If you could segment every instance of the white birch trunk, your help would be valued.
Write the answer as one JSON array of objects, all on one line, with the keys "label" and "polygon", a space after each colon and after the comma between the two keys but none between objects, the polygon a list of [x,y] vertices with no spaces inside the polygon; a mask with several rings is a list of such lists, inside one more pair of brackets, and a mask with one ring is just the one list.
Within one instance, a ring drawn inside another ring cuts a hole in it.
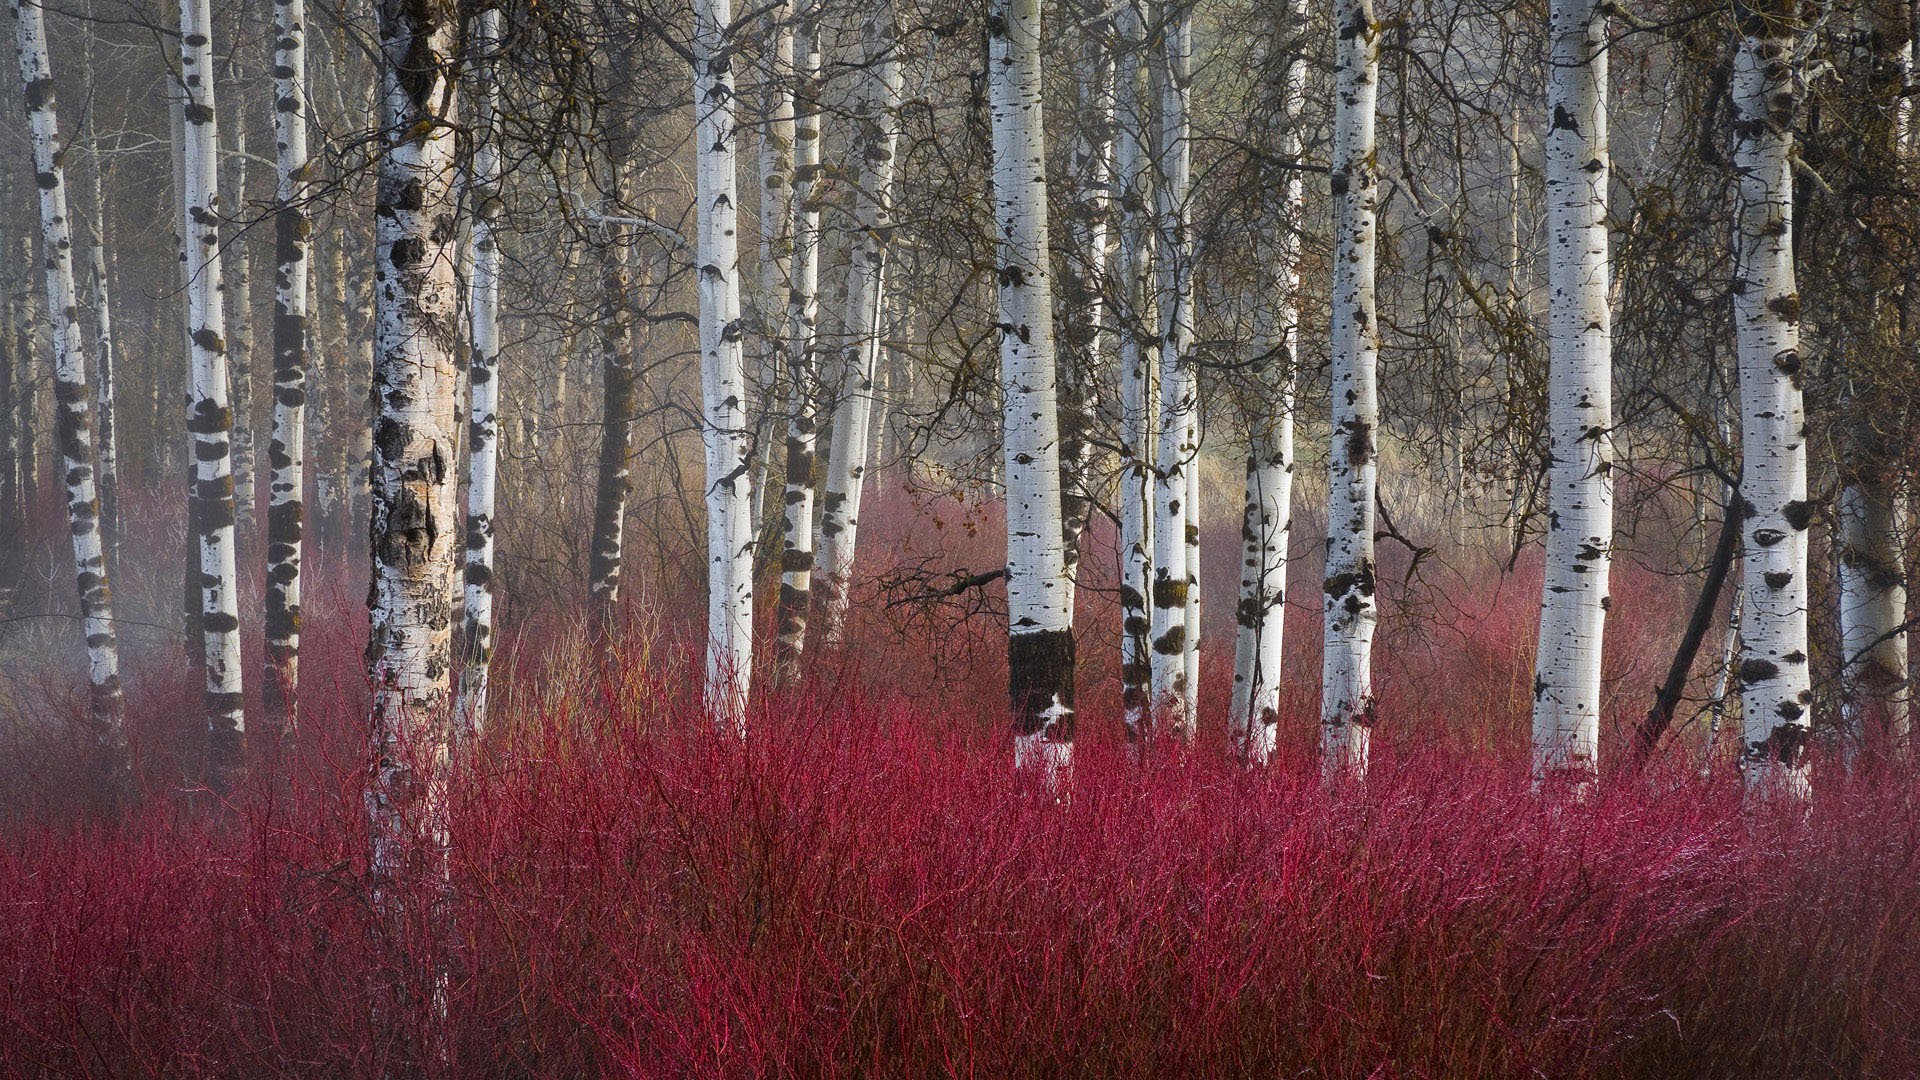
[{"label": "white birch trunk", "polygon": [[501,162],[496,127],[498,104],[497,54],[501,39],[501,11],[491,6],[481,12],[475,49],[474,108],[474,149],[467,195],[470,217],[468,256],[471,274],[468,293],[470,414],[469,419],[469,462],[464,583],[463,657],[455,722],[455,746],[471,746],[484,731],[494,639],[493,599],[495,532],[494,522],[500,434],[499,303],[502,257],[494,227],[500,211]]},{"label": "white birch trunk", "polygon": [[[234,124],[231,149],[224,157],[226,176],[222,210],[228,221],[236,224],[223,239],[227,287],[226,318],[228,347],[226,351],[232,420],[231,457],[237,535],[251,534],[256,497],[252,402],[252,388],[255,338],[252,321],[252,264],[249,231],[238,224],[240,216],[245,213],[249,170],[249,148],[245,122]],[[227,82],[232,100],[243,103],[246,98],[239,79],[235,78],[230,65]],[[235,110],[243,115],[244,103]]]},{"label": "white birch trunk", "polygon": [[1159,349],[1160,390],[1155,495],[1153,604],[1153,727],[1191,742],[1197,723],[1197,586],[1193,548],[1197,548],[1197,527],[1198,381],[1192,352],[1194,327],[1188,106],[1192,48],[1191,5],[1184,5],[1168,17],[1164,56],[1150,66],[1157,78],[1161,109],[1161,163],[1155,192],[1159,235],[1158,287],[1161,331]]},{"label": "white birch trunk", "polygon": [[274,55],[274,127],[276,144],[274,398],[270,439],[265,616],[266,649],[264,737],[271,743],[285,738],[297,724],[306,469],[311,225],[305,204],[310,191],[307,125],[309,108],[305,58],[305,0],[275,0],[273,17]]},{"label": "white birch trunk", "polygon": [[231,440],[233,422],[226,357],[225,306],[221,258],[218,131],[216,122],[209,0],[182,0],[180,8],[184,133],[183,157],[189,342],[191,350],[188,428],[191,438],[192,488],[189,511],[198,548],[200,628],[205,652],[208,776],[217,784],[239,763],[244,751],[243,679],[237,606],[234,489]]},{"label": "white birch trunk", "polygon": [[1120,209],[1118,268],[1120,287],[1128,302],[1124,317],[1118,321],[1121,437],[1119,511],[1121,578],[1123,720],[1130,740],[1136,747],[1147,729],[1152,701],[1151,625],[1148,600],[1153,580],[1154,472],[1152,467],[1154,406],[1151,356],[1144,339],[1150,336],[1154,309],[1151,284],[1151,234],[1148,217],[1151,179],[1145,136],[1148,113],[1140,88],[1144,33],[1140,11],[1133,5],[1122,5],[1115,19],[1120,51],[1116,76],[1115,203]]},{"label": "white birch trunk", "polygon": [[455,28],[441,9],[400,0],[380,0],[381,139],[376,207],[375,340],[369,670],[372,692],[369,811],[374,910],[391,919],[401,898],[416,887],[439,890],[446,871],[452,598],[457,525],[455,460],[459,342],[453,188],[455,139],[446,59],[455,53]]},{"label": "white birch trunk", "polygon": [[789,93],[793,101],[793,196],[789,202],[792,243],[784,350],[789,380],[785,464],[784,524],[778,616],[778,662],[782,678],[797,679],[805,644],[815,558],[813,524],[819,383],[815,334],[818,306],[819,212],[813,201],[820,156],[821,121],[815,84],[821,61],[814,2],[803,0],[796,29],[789,47],[794,65]]},{"label": "white birch trunk", "polygon": [[819,545],[823,564],[820,630],[824,644],[834,649],[843,644],[875,399],[874,380],[879,355],[895,155],[898,132],[897,116],[901,79],[888,6],[872,16],[860,35],[868,49],[854,103],[854,138],[848,155],[860,168],[843,328],[845,342],[834,414],[828,478],[822,508]]},{"label": "white birch trunk", "polygon": [[998,231],[998,300],[1008,540],[1007,569],[1010,692],[1014,720],[1016,768],[1035,768],[1054,783],[1070,765],[1074,730],[1074,649],[1062,531],[1056,377],[1049,254],[1040,50],[1040,0],[995,0],[989,22],[988,84],[993,146],[993,190]]},{"label": "white birch trunk", "polygon": [[1331,382],[1332,400],[1327,552],[1324,589],[1324,640],[1321,719],[1321,762],[1324,775],[1363,777],[1367,766],[1374,705],[1371,680],[1371,648],[1376,622],[1374,535],[1378,405],[1376,377],[1378,337],[1374,282],[1378,175],[1375,159],[1375,109],[1378,68],[1378,33],[1371,0],[1339,0],[1335,14],[1336,48],[1334,138],[1330,183],[1334,204],[1334,278],[1330,307]]},{"label": "white birch trunk", "polygon": [[717,723],[745,735],[747,693],[751,675],[753,577],[755,536],[752,530],[751,439],[741,321],[737,221],[735,100],[729,56],[732,51],[730,0],[696,0],[693,44],[695,101],[697,256],[699,279],[699,319],[708,523],[708,632],[706,682],[708,708]]},{"label": "white birch trunk", "polygon": [[758,284],[752,298],[752,329],[756,344],[754,376],[757,382],[753,519],[753,535],[763,535],[774,445],[773,436],[787,410],[783,406],[783,394],[789,389],[785,318],[786,302],[791,290],[793,235],[794,98],[790,75],[793,64],[792,5],[784,0],[758,17],[763,20],[760,42],[757,160],[760,187],[758,209]]},{"label": "white birch trunk", "polygon": [[[617,617],[624,560],[624,526],[626,506],[631,487],[629,458],[636,406],[634,345],[630,297],[631,275],[627,260],[627,229],[622,224],[602,224],[598,256],[601,262],[600,312],[594,327],[602,369],[602,419],[589,567],[589,602],[597,635],[609,631]],[[624,140],[615,140],[612,186],[616,192],[623,191]],[[556,415],[566,403],[563,386],[556,389]],[[571,350],[562,349],[562,363]]]},{"label": "white birch trunk", "polygon": [[1803,801],[1811,795],[1806,755],[1811,697],[1807,635],[1807,529],[1813,510],[1806,497],[1807,473],[1799,348],[1799,307],[1793,258],[1792,127],[1795,105],[1792,0],[1777,0],[1760,8],[1742,8],[1731,92],[1734,113],[1733,165],[1737,180],[1733,300],[1742,412],[1744,536],[1743,570],[1748,602],[1739,671],[1743,718],[1743,768],[1750,797]]},{"label": "white birch trunk", "polygon": [[127,766],[119,662],[108,568],[100,529],[85,345],[80,323],[72,258],[72,227],[61,160],[62,141],[58,131],[57,104],[41,5],[37,0],[15,0],[11,7],[16,25],[19,70],[25,92],[39,208],[49,317],[53,329],[56,439],[61,453],[68,516],[87,653],[91,727],[96,744],[96,766],[106,800],[115,800],[125,791]]},{"label": "white birch trunk", "polygon": [[1549,523],[1534,694],[1532,730],[1534,784],[1583,798],[1597,781],[1602,646],[1613,532],[1609,241],[1606,220],[1610,166],[1607,117],[1606,17],[1600,0],[1554,0],[1550,10],[1549,116],[1545,147],[1548,224],[1550,360],[1549,412],[1551,445]]},{"label": "white birch trunk", "polygon": [[[1266,331],[1258,343],[1266,357],[1259,372],[1262,412],[1248,420],[1250,442],[1243,527],[1243,561],[1234,683],[1228,731],[1236,752],[1250,764],[1266,764],[1276,744],[1294,468],[1293,426],[1299,338],[1300,234],[1306,202],[1301,171],[1288,169],[1274,230],[1270,294],[1261,307]],[[1288,60],[1282,77],[1280,111],[1284,127],[1278,148],[1284,163],[1298,163],[1304,147],[1301,132],[1307,78],[1305,39],[1309,15],[1308,0],[1287,0]]]},{"label": "white birch trunk", "polygon": [[89,247],[89,264],[94,322],[94,351],[96,458],[98,465],[97,487],[103,550],[109,566],[117,568],[119,548],[119,441],[116,402],[116,370],[117,364],[105,238],[107,207],[104,194],[104,174],[107,167],[99,150],[96,125],[90,117],[87,127],[94,214]]},{"label": "white birch trunk", "polygon": [[1105,296],[1109,247],[1116,62],[1114,53],[1104,39],[1110,32],[1101,14],[1082,28],[1074,69],[1078,107],[1068,159],[1076,206],[1070,229],[1071,254],[1066,263],[1072,275],[1061,290],[1069,378],[1061,388],[1061,433],[1063,533],[1071,609],[1076,588],[1083,539],[1095,509],[1094,471],[1097,445],[1089,429],[1098,410],[1098,394],[1109,341]]},{"label": "white birch trunk", "polygon": [[1854,751],[1878,740],[1896,758],[1905,753],[1909,737],[1908,642],[1904,629],[1907,599],[1901,543],[1907,532],[1894,477],[1878,476],[1858,480],[1842,489],[1839,504],[1841,542],[1839,557],[1841,652],[1846,664],[1842,717],[1851,758]]}]

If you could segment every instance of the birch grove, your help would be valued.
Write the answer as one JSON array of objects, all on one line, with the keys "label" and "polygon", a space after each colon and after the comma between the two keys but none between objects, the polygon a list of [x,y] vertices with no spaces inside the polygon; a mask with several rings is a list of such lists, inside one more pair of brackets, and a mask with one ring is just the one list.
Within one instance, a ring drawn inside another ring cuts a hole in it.
[{"label": "birch grove", "polygon": [[[1208,756],[1357,783],[1373,763],[1459,748],[1529,773],[1535,796],[1588,802],[1667,755],[1714,783],[1738,770],[1755,801],[1807,802],[1827,762],[1862,784],[1912,766],[1910,618],[1919,385],[1912,11],[1900,3],[1720,8],[1556,0],[1538,12],[1211,0],[1044,9],[1034,0],[968,4],[610,0],[323,8],[297,0],[246,10],[183,0],[160,15],[18,3],[27,153],[0,160],[0,288],[0,704],[37,740],[78,707],[83,651],[45,645],[61,619],[82,623],[88,722],[123,793],[211,789],[210,813],[292,784],[330,745],[346,612],[368,597],[370,876],[383,903],[441,875],[455,762],[484,767],[550,722],[599,733],[664,728],[658,697],[756,753],[815,696],[927,711],[932,728],[962,723],[943,697],[999,677],[1003,632],[1012,759],[1065,800],[1076,732],[1124,742],[1137,769]],[[271,373],[250,405],[248,256],[272,234]],[[200,704],[190,753],[142,751],[163,742],[183,658]],[[263,436],[264,516],[249,522],[249,423]],[[82,603],[43,588],[70,532]],[[560,681],[598,696],[562,709],[541,674],[577,662]],[[53,70],[88,104],[57,131]],[[1435,719],[1455,698],[1477,702],[1471,730]]]}]

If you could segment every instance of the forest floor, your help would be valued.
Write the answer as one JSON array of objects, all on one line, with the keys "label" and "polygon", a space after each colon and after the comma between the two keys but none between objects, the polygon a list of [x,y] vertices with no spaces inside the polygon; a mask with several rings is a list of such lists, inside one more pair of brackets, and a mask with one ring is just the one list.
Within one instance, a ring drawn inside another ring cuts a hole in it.
[{"label": "forest floor", "polygon": [[[1313,765],[1318,608],[1293,603],[1280,753],[1259,773],[1231,762],[1220,730],[1230,656],[1232,537],[1214,545],[1202,739],[1130,760],[1116,720],[1111,595],[1092,571],[1082,594],[1083,717],[1071,784],[1057,794],[1013,774],[1003,721],[1004,639],[991,591],[918,604],[954,568],[992,565],[991,508],[892,515],[880,500],[848,650],[755,702],[746,743],[715,734],[699,713],[689,586],[643,588],[611,646],[596,650],[565,605],[507,607],[494,716],[481,752],[461,766],[450,800],[450,888],[405,889],[378,920],[365,874],[361,569],[319,559],[309,594],[301,728],[293,754],[221,799],[194,784],[197,700],[178,655],[155,643],[130,658],[130,723],[143,798],[112,826],[78,818],[83,789],[59,725],[15,723],[0,791],[0,1077],[138,1076],[759,1077],[1914,1077],[1920,1057],[1920,791],[1911,772],[1871,765],[1849,780],[1822,761],[1812,811],[1787,817],[1745,811],[1724,749],[1703,775],[1698,710],[1644,774],[1613,768],[1590,803],[1550,805],[1528,795],[1525,742],[1537,569],[1451,569],[1444,590],[1393,586],[1378,653],[1382,699],[1373,770],[1364,786],[1325,787]],[[1688,601],[1686,580],[1622,565],[1609,634],[1609,761],[1663,669]],[[35,692],[42,712],[59,713],[70,666],[52,665]],[[16,674],[32,653],[16,639],[4,660]]]}]

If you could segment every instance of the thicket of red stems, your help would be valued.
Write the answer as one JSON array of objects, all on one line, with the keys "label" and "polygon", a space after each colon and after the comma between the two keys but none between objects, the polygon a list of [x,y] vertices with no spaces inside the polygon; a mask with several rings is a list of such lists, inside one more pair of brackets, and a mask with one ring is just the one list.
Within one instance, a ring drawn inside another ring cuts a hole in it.
[{"label": "thicket of red stems", "polygon": [[[1152,746],[1144,764],[1128,760],[1102,672],[1110,642],[1086,632],[1086,709],[1071,783],[1059,797],[1010,772],[995,626],[891,612],[870,586],[856,610],[853,651],[757,704],[747,744],[716,735],[695,704],[699,655],[685,635],[634,633],[600,664],[561,619],[514,612],[504,645],[493,731],[452,791],[451,893],[412,896],[397,920],[374,918],[365,874],[363,630],[347,579],[315,582],[310,595],[303,724],[294,758],[220,802],[189,784],[198,692],[161,657],[139,665],[130,709],[145,801],[112,827],[74,823],[74,775],[46,743],[16,746],[0,797],[9,818],[0,852],[0,1077],[367,1077],[407,1060],[447,1077],[1846,1077],[1912,1077],[1920,1054],[1920,796],[1910,772],[1822,773],[1807,817],[1752,816],[1725,770],[1703,782],[1690,752],[1671,753],[1643,777],[1612,776],[1589,805],[1544,804],[1526,790],[1525,726],[1536,574],[1462,582],[1444,605],[1406,590],[1383,632],[1376,764],[1364,788],[1326,788],[1312,762],[1317,615],[1307,604],[1294,613],[1280,758],[1258,773],[1230,762],[1217,729],[1229,650],[1224,627],[1209,646],[1209,720],[1194,750]],[[1666,655],[1685,591],[1623,569],[1609,639],[1610,713],[1631,720]],[[991,531],[919,519],[922,534],[873,529],[879,559],[992,544]],[[1110,626],[1110,596],[1086,588],[1085,626]],[[444,1021],[430,1005],[435,971],[447,972]],[[396,1007],[381,987],[412,987]]]},{"label": "thicket of red stems", "polygon": [[[290,788],[243,791],[224,809],[159,800],[119,828],[17,827],[0,852],[0,1071],[17,1076],[370,1076],[446,1036],[445,1076],[1512,1077],[1909,1076],[1920,1052],[1920,807],[1905,776],[1827,782],[1806,820],[1745,816],[1732,785],[1677,773],[1610,785],[1592,805],[1552,806],[1529,797],[1522,770],[1478,754],[1384,750],[1364,790],[1328,790],[1301,754],[1251,774],[1208,747],[1131,764],[1116,739],[1084,739],[1067,797],[1055,798],[1010,773],[1006,746],[969,725],[943,727],[919,710],[813,684],[767,702],[746,745],[713,734],[684,697],[633,668],[574,682],[566,724],[518,714],[455,785],[450,907],[416,897],[407,934],[379,936],[365,885],[355,693],[319,704]],[[423,1007],[376,1027],[372,988],[431,979],[429,915],[443,911],[450,972],[445,1028]]]}]

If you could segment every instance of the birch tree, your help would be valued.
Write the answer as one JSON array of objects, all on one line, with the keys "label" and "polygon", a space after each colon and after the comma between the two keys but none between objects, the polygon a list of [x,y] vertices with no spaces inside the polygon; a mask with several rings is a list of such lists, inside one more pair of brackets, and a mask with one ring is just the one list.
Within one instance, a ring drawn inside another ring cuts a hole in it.
[{"label": "birch tree", "polygon": [[780,588],[777,611],[779,669],[783,678],[797,678],[805,645],[815,554],[813,527],[819,379],[815,339],[821,218],[813,196],[820,163],[821,117],[816,83],[821,61],[815,0],[801,0],[788,49],[792,65],[789,90],[793,115],[792,196],[788,202],[791,236],[784,355],[788,368],[788,413],[785,441],[785,495]]},{"label": "birch tree", "polygon": [[1805,754],[1811,697],[1807,627],[1807,528],[1810,522],[1799,346],[1799,309],[1793,253],[1792,128],[1796,103],[1794,41],[1797,10],[1794,0],[1766,0],[1738,11],[1739,42],[1732,75],[1733,167],[1736,178],[1733,308],[1742,414],[1744,524],[1743,577],[1747,587],[1739,672],[1743,720],[1743,768],[1750,797],[1803,801],[1812,793]]},{"label": "birch tree", "polygon": [[1154,532],[1153,700],[1158,711],[1153,725],[1190,742],[1197,722],[1197,679],[1191,678],[1197,659],[1197,533],[1198,389],[1197,369],[1193,358],[1194,298],[1190,200],[1191,152],[1188,112],[1191,76],[1192,8],[1187,2],[1168,13],[1163,54],[1151,67],[1157,77],[1161,120],[1160,167],[1155,188],[1158,225],[1159,359],[1160,386]]},{"label": "birch tree", "polygon": [[1070,374],[1062,388],[1061,432],[1063,543],[1070,593],[1076,586],[1083,540],[1096,506],[1092,475],[1097,457],[1097,440],[1089,429],[1098,410],[1098,393],[1109,340],[1105,295],[1110,233],[1108,207],[1111,196],[1116,63],[1106,12],[1083,15],[1072,69],[1077,100],[1068,159],[1074,203],[1068,222],[1070,253],[1064,264],[1069,273],[1057,298],[1063,302],[1064,361]]},{"label": "birch tree", "polygon": [[744,735],[746,702],[751,672],[754,536],[751,485],[751,429],[746,407],[748,392],[742,337],[737,226],[736,155],[737,124],[730,56],[733,50],[731,0],[696,0],[693,45],[699,326],[707,503],[708,617],[706,680],[708,707],[717,722]]},{"label": "birch tree", "polygon": [[457,324],[455,267],[454,132],[448,58],[454,54],[456,28],[447,9],[405,0],[379,0],[381,71],[377,192],[373,402],[369,675],[372,688],[369,791],[370,862],[375,910],[391,917],[403,892],[414,882],[436,889],[445,872],[448,777],[450,632],[456,522]]},{"label": "birch tree", "polygon": [[[1249,417],[1249,451],[1243,519],[1243,554],[1235,669],[1229,731],[1237,753],[1249,763],[1265,764],[1276,743],[1294,467],[1293,427],[1299,339],[1300,229],[1305,207],[1303,176],[1297,168],[1287,169],[1276,221],[1272,222],[1271,280],[1262,284],[1272,292],[1261,297],[1261,362],[1257,372],[1260,412]],[[1284,22],[1286,58],[1279,85],[1280,153],[1282,162],[1297,165],[1303,152],[1302,128],[1307,76],[1305,37],[1309,15],[1308,0],[1288,0]]]},{"label": "birch tree", "polygon": [[297,721],[304,534],[309,331],[308,318],[312,225],[306,209],[311,183],[307,133],[308,111],[304,0],[276,0],[273,13],[274,64],[275,204],[274,395],[269,449],[265,619],[266,649],[264,735],[270,743],[285,737]]},{"label": "birch tree", "polygon": [[1830,209],[1844,223],[1838,243],[1828,245],[1829,258],[1838,263],[1839,288],[1832,288],[1814,266],[1812,289],[1828,289],[1849,316],[1835,335],[1842,349],[1841,394],[1846,420],[1838,444],[1837,539],[1844,759],[1851,764],[1858,752],[1873,746],[1899,758],[1909,748],[1910,708],[1905,542],[1910,533],[1901,466],[1905,451],[1910,349],[1902,300],[1910,271],[1911,247],[1888,239],[1902,236],[1911,206],[1890,206],[1885,194],[1900,185],[1905,127],[1912,122],[1907,87],[1912,75],[1913,14],[1908,5],[1874,4],[1853,10],[1820,115],[1851,153],[1822,167],[1841,196]]},{"label": "birch tree", "polygon": [[120,537],[119,518],[119,435],[116,404],[116,378],[117,358],[105,240],[108,208],[104,193],[107,165],[98,144],[97,117],[87,117],[87,139],[94,217],[90,231],[89,256],[90,291],[94,318],[93,349],[95,383],[97,487],[103,550],[109,565],[117,567]]},{"label": "birch tree", "polygon": [[821,511],[820,544],[824,573],[820,611],[822,642],[836,648],[843,642],[856,549],[874,403],[874,378],[879,355],[897,135],[897,113],[902,81],[894,43],[891,5],[884,5],[870,14],[859,35],[867,50],[854,94],[852,144],[848,153],[859,170],[854,202],[853,237],[843,323],[845,347],[842,351],[829,460],[829,473]]},{"label": "birch tree", "polygon": [[15,23],[19,70],[25,94],[39,212],[49,318],[53,329],[56,438],[61,452],[67,512],[88,662],[89,720],[96,746],[98,772],[108,799],[119,797],[126,784],[127,764],[118,652],[109,572],[102,541],[94,459],[94,434],[84,339],[80,323],[73,265],[72,228],[65,183],[55,92],[42,8],[38,0],[17,0],[10,6]]},{"label": "birch tree", "polygon": [[498,478],[500,385],[498,365],[500,349],[499,301],[502,259],[495,228],[501,205],[501,162],[497,132],[498,92],[497,58],[501,37],[501,11],[490,5],[479,14],[474,81],[474,149],[466,197],[470,215],[467,258],[471,273],[468,296],[469,337],[468,376],[470,389],[468,494],[464,585],[463,656],[455,732],[457,740],[470,745],[484,729],[493,645],[494,512]]},{"label": "birch tree", "polygon": [[1000,338],[1000,381],[1004,404],[1003,451],[1007,493],[1007,576],[1010,692],[1014,719],[1016,768],[1035,768],[1052,779],[1070,766],[1074,728],[1074,645],[1062,535],[1056,378],[1049,253],[1040,53],[1040,0],[995,0],[989,21],[988,83],[992,138],[992,180],[998,236],[997,290]]},{"label": "birch tree", "polygon": [[1549,112],[1545,148],[1548,225],[1550,355],[1550,509],[1532,724],[1534,782],[1584,796],[1597,780],[1602,647],[1613,534],[1610,269],[1606,214],[1610,167],[1607,124],[1606,8],[1599,0],[1554,0],[1550,8]]},{"label": "birch tree", "polygon": [[1327,553],[1324,588],[1324,640],[1321,719],[1321,762],[1325,774],[1365,775],[1374,702],[1371,679],[1371,648],[1376,622],[1374,540],[1378,410],[1376,380],[1378,337],[1374,279],[1378,180],[1374,137],[1379,45],[1371,0],[1338,0],[1334,20],[1336,36],[1334,125],[1330,183],[1334,206],[1334,277],[1330,306],[1331,385],[1332,401]]},{"label": "birch tree", "polygon": [[[598,634],[612,628],[618,607],[625,553],[625,516],[631,485],[629,461],[636,403],[631,297],[632,278],[626,251],[631,230],[623,223],[609,220],[597,225],[600,268],[599,311],[594,328],[599,352],[602,378],[602,420],[588,577],[589,604]],[[608,140],[613,193],[624,193],[625,163],[631,147],[624,120],[617,120]]]},{"label": "birch tree", "polygon": [[1121,570],[1121,650],[1123,717],[1126,731],[1136,746],[1147,728],[1152,704],[1152,626],[1147,599],[1154,580],[1153,384],[1148,343],[1155,308],[1150,285],[1152,237],[1148,209],[1152,183],[1145,137],[1148,111],[1140,87],[1144,30],[1137,4],[1121,4],[1115,18],[1118,49],[1115,84],[1115,203],[1120,211],[1117,263],[1120,290],[1128,304],[1118,327],[1118,361],[1121,433],[1119,511]]},{"label": "birch tree", "polygon": [[244,700],[237,600],[235,537],[235,497],[231,455],[232,411],[229,400],[220,228],[219,158],[209,0],[182,0],[180,65],[184,123],[182,152],[187,266],[188,332],[191,360],[188,411],[192,477],[189,511],[198,551],[198,617],[204,650],[208,776],[216,784],[240,761],[244,738]]},{"label": "birch tree", "polygon": [[[226,360],[228,372],[231,421],[231,463],[237,531],[251,534],[256,499],[254,430],[252,416],[252,390],[255,338],[251,307],[252,267],[250,236],[245,228],[233,228],[223,238],[223,268],[225,275]],[[225,176],[222,209],[230,223],[246,210],[250,155],[247,125],[243,120],[234,123],[229,148],[222,156]],[[238,103],[236,115],[244,117],[247,83],[238,75],[237,46],[227,54],[225,83],[230,102]],[[240,19],[236,34],[243,43],[249,35],[251,18]]]}]

